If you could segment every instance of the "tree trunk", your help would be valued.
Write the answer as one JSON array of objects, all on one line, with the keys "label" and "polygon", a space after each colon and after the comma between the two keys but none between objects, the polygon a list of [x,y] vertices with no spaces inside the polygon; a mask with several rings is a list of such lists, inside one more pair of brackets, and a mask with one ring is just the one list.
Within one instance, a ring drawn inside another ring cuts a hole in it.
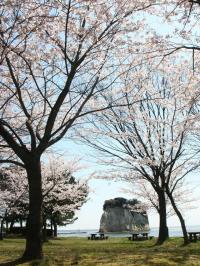
[{"label": "tree trunk", "polygon": [[6,232],[8,232],[9,226],[9,224],[7,220],[6,221]]},{"label": "tree trunk", "polygon": [[169,234],[167,224],[167,220],[166,203],[165,194],[164,190],[159,190],[158,194],[159,204],[159,216],[160,220],[159,227],[159,234],[157,242],[157,244],[162,244],[165,240],[169,238]]},{"label": "tree trunk", "polygon": [[55,221],[53,225],[54,229],[54,237],[57,237],[57,223]]},{"label": "tree trunk", "polygon": [[25,260],[41,259],[43,258],[42,245],[42,189],[42,184],[41,169],[40,160],[33,157],[32,161],[27,164],[26,165],[29,187],[29,213],[27,221],[26,240],[26,246],[25,251],[22,258]]},{"label": "tree trunk", "polygon": [[50,226],[52,232],[53,230],[53,222],[52,218],[53,220],[52,216],[50,220]]},{"label": "tree trunk", "polygon": [[47,229],[46,226],[47,228],[46,222],[46,218],[43,217],[43,242],[47,242]]},{"label": "tree trunk", "polygon": [[52,237],[54,237],[53,222],[53,220],[52,215],[51,213],[50,222],[51,236]]},{"label": "tree trunk", "polygon": [[[4,216],[2,218],[0,226],[0,240],[3,240],[3,232],[4,222],[6,221],[6,227],[7,225],[7,218],[6,220],[7,217],[7,211],[6,209]],[[7,235],[7,230],[6,233]]]},{"label": "tree trunk", "polygon": [[16,220],[12,219],[10,225],[9,232],[12,233],[13,231],[13,229],[15,221]]},{"label": "tree trunk", "polygon": [[23,227],[23,222],[21,217],[20,219],[20,227],[21,231]]},{"label": "tree trunk", "polygon": [[5,219],[4,216],[1,221],[0,230],[0,240],[3,240],[3,227]]},{"label": "tree trunk", "polygon": [[189,244],[189,240],[186,227],[185,222],[181,213],[177,207],[173,197],[169,191],[167,191],[167,194],[169,198],[173,208],[178,217],[180,221],[183,234],[184,240],[184,244]]}]

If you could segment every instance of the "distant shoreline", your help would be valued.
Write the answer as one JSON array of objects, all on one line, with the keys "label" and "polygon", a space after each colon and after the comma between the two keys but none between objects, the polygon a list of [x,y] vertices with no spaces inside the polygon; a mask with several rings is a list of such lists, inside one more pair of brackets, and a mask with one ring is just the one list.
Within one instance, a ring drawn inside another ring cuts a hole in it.
[{"label": "distant shoreline", "polygon": [[[58,236],[69,237],[75,236],[76,237],[85,237],[91,234],[92,233],[99,233],[99,229],[83,229],[73,230],[63,229],[59,229],[58,232]],[[177,226],[173,227],[169,227],[169,233],[170,237],[181,237],[182,235],[182,231],[180,226]],[[129,236],[131,232],[106,232],[104,233],[112,237],[125,237]],[[158,227],[153,227],[148,231],[149,235],[156,237],[158,236]],[[190,231],[200,231],[200,225],[196,225],[192,226],[187,226],[187,230]]]}]

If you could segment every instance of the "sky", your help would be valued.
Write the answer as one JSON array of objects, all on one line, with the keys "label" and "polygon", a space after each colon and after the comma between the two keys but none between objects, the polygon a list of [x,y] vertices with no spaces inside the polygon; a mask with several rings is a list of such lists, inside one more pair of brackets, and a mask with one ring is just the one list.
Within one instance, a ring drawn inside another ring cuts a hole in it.
[{"label": "sky", "polygon": [[[75,215],[79,218],[72,224],[68,225],[64,227],[60,227],[60,229],[72,230],[93,229],[99,229],[100,224],[100,220],[103,213],[103,205],[105,200],[111,199],[117,197],[122,197],[130,199],[135,197],[122,191],[123,188],[127,188],[127,184],[124,182],[120,182],[96,179],[91,179],[89,182],[90,192],[88,200]],[[192,207],[196,207],[193,209],[185,209],[183,214],[186,222],[186,226],[196,225],[200,225],[200,172],[188,175],[187,180],[192,186],[193,190],[193,196],[196,200],[192,203]],[[94,157],[96,153],[94,150],[88,148],[87,146],[74,143],[71,141],[67,141],[65,140],[60,142],[58,147],[60,151],[65,151],[66,156],[66,150],[70,151],[68,155],[70,154],[74,156],[82,156],[84,164],[87,164],[88,168],[82,175],[86,177],[90,172],[98,169],[98,166],[94,166],[92,163],[92,156]],[[148,215],[150,228],[157,227],[159,226],[159,218],[155,211],[147,211]],[[168,227],[176,226],[180,226],[179,220],[176,216],[168,217]]]}]

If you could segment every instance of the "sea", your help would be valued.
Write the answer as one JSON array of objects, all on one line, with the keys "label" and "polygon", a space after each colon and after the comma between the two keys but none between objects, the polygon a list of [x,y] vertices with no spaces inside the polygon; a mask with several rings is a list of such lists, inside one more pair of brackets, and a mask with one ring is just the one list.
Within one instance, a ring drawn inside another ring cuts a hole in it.
[{"label": "sea", "polygon": [[[86,237],[93,233],[98,233],[98,229],[85,229],[73,230],[60,230],[62,229],[58,230],[58,236],[63,237]],[[172,237],[178,237],[182,236],[182,232],[181,227],[175,226],[177,227],[169,227],[169,236]],[[112,233],[107,233],[105,234],[111,237],[125,237],[130,236],[130,233],[128,232],[124,232],[120,233],[116,232],[110,232]],[[187,229],[188,232],[200,232],[200,225],[195,225],[191,226],[188,226]],[[157,237],[159,228],[155,227],[150,229],[149,234],[151,236]]]}]

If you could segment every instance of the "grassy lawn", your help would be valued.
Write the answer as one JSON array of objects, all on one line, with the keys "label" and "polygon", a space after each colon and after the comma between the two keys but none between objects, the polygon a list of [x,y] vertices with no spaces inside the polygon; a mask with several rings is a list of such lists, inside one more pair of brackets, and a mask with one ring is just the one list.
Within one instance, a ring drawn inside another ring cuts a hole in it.
[{"label": "grassy lawn", "polygon": [[[62,238],[51,240],[44,245],[45,258],[43,262],[39,262],[25,263],[20,265],[47,265],[52,266],[57,265],[61,266],[68,265],[95,266],[96,265],[122,266],[131,265],[139,266],[152,265],[162,266],[167,265],[171,266],[174,265],[185,265],[189,266],[196,265],[200,265],[200,243],[193,243],[187,246],[182,246],[182,238],[173,238],[169,240],[162,246],[155,246],[155,240],[132,242],[125,238],[111,238],[107,240],[97,241],[92,241],[85,238],[73,238]],[[17,259],[23,252],[25,241],[22,239],[6,239],[0,242],[0,263],[11,261]]]}]

